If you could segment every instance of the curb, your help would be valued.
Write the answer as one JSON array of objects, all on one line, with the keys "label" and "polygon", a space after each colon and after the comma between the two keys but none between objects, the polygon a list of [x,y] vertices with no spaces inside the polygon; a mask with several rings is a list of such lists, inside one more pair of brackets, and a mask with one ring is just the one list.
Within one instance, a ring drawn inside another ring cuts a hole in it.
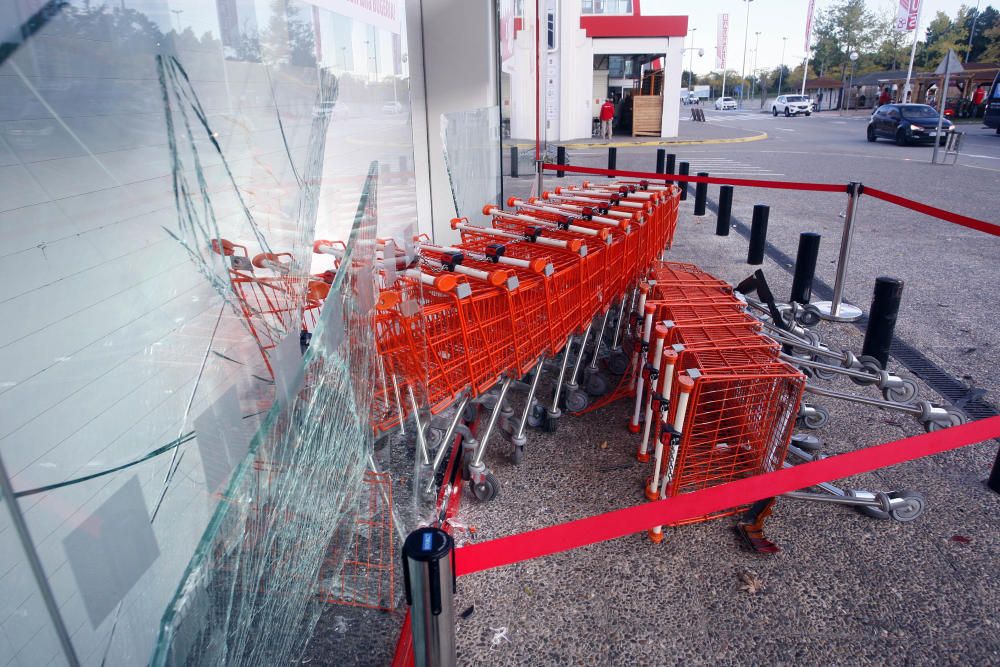
[{"label": "curb", "polygon": [[[631,142],[610,142],[606,143],[590,142],[577,142],[553,145],[576,149],[583,148],[595,148],[610,147],[621,148],[682,145],[703,145],[753,142],[770,138],[766,132],[760,132],[756,134],[746,137],[718,139],[688,140],[662,140]],[[534,147],[534,143],[518,143],[516,144],[504,144],[505,149],[516,145],[519,149]]]}]

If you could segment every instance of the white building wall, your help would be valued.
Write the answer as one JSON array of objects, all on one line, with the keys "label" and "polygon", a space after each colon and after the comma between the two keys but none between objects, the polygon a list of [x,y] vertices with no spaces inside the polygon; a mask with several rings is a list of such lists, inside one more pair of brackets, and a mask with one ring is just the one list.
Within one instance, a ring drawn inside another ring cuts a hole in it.
[{"label": "white building wall", "polygon": [[683,68],[683,37],[671,37],[667,39],[668,44],[664,64],[664,99],[661,132],[661,137],[677,137],[679,129],[680,99],[678,92],[680,88]]},{"label": "white building wall", "polygon": [[559,48],[560,54],[559,98],[560,102],[558,130],[557,136],[550,135],[549,138],[564,141],[590,137],[592,124],[593,64],[593,39],[587,37],[585,31],[580,26],[581,3],[577,0],[561,0],[559,16]]}]

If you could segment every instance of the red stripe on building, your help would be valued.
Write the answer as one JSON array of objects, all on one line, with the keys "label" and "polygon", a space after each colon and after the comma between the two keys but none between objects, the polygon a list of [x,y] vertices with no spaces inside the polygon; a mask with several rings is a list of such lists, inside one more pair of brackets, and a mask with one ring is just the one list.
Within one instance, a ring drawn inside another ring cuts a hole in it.
[{"label": "red stripe on building", "polygon": [[588,37],[667,37],[686,36],[688,29],[688,16],[612,16],[588,15],[581,17],[581,27],[585,30]]}]

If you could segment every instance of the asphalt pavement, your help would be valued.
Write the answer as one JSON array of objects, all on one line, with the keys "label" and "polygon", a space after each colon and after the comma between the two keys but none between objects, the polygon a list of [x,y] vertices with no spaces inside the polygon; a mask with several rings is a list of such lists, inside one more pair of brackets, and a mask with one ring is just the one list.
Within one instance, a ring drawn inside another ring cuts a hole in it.
[{"label": "asphalt pavement", "polygon": [[[456,602],[459,664],[521,665],[772,664],[1000,664],[1000,589],[995,582],[1000,553],[1000,497],[983,486],[997,451],[996,442],[984,444],[843,480],[843,486],[874,491],[916,490],[926,495],[927,511],[912,523],[875,520],[846,507],[781,499],[767,525],[767,534],[782,550],[767,556],[745,552],[732,531],[732,517],[670,530],[664,543],[656,545],[640,534],[460,578]],[[848,300],[868,310],[875,276],[890,275],[906,281],[896,336],[988,407],[1000,399],[996,325],[1000,240],[866,197],[861,200],[846,285]],[[853,181],[997,224],[1000,140],[992,131],[970,128],[957,166],[930,165],[930,148],[866,142],[864,118],[825,113],[796,118],[708,110],[706,129],[682,120],[682,137],[726,127],[726,137],[766,133],[768,138],[747,143],[679,145],[669,152],[714,176],[833,183]],[[498,499],[479,504],[466,489],[455,531],[459,543],[509,535],[644,502],[641,489],[649,467],[636,461],[637,438],[625,429],[629,406],[621,402],[580,418],[561,418],[557,433],[531,432],[524,461],[515,467],[508,458],[510,445],[496,437],[484,460],[502,485]],[[692,216],[693,195],[683,202],[671,260],[692,262],[733,283],[759,268],[746,265],[746,230],[754,203],[769,204],[768,255],[762,268],[779,299],[787,298],[798,235],[807,230],[823,234],[817,281],[833,285],[847,195],[738,187],[735,192],[731,234],[715,236],[715,215]],[[832,421],[816,432],[829,455],[924,432],[909,416],[826,400]],[[389,646],[347,652],[331,619],[348,613],[332,606],[317,630],[309,660],[385,665]],[[852,325],[823,323],[815,330],[832,347],[860,350],[864,331]],[[655,146],[619,147],[619,169],[654,170]],[[606,166],[606,152],[598,145],[568,149],[571,165]],[[946,398],[895,358],[889,368],[915,379],[921,397],[943,404]],[[531,194],[533,177],[506,179],[504,196]],[[546,189],[584,179],[546,174]],[[876,398],[877,392],[840,381],[834,387]],[[544,378],[539,395],[551,394],[551,380]],[[718,185],[709,187],[710,207],[718,197]]]}]

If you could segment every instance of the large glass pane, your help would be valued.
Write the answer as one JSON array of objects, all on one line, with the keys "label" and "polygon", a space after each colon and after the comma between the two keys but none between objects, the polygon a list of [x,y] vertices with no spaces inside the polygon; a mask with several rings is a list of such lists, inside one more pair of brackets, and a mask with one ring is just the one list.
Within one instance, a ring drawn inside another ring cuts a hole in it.
[{"label": "large glass pane", "polygon": [[498,107],[488,107],[468,111],[443,114],[441,118],[441,129],[447,169],[457,216],[467,218],[475,225],[489,222],[489,217],[483,214],[483,205],[488,204],[501,205],[500,140],[499,128],[500,112]]},{"label": "large glass pane", "polygon": [[[321,612],[339,605],[399,606],[400,592],[392,540],[427,513],[415,453],[398,431],[415,413],[428,412],[421,343],[411,345],[406,373],[376,357],[374,314],[412,257],[416,220],[403,6],[392,2],[372,8],[345,0],[141,0],[47,3],[26,0],[0,8],[0,33],[13,46],[0,51],[0,302],[0,449],[76,653],[83,664],[142,664],[156,651],[156,660],[274,664],[300,655]],[[60,651],[8,528],[1,525],[0,590],[12,592],[0,623],[0,664],[44,664]],[[391,456],[373,447],[375,436],[391,435]],[[409,290],[407,303],[420,303],[420,282]],[[352,557],[378,538],[379,550]],[[382,628],[378,640],[392,643],[392,628]],[[387,401],[390,385],[405,399]],[[371,378],[383,377],[373,396]]]}]

